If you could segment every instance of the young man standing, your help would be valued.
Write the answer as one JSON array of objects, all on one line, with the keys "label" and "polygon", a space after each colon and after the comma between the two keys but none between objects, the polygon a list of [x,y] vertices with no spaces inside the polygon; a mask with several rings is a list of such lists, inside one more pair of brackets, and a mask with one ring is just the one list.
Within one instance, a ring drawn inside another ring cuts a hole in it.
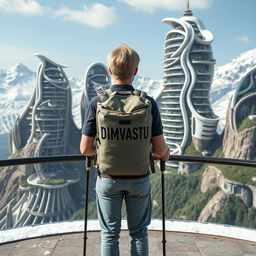
[{"label": "young man standing", "polygon": [[[101,100],[97,97],[92,99],[87,110],[82,130],[82,136],[80,146],[80,150],[82,154],[89,156],[97,153],[99,170],[96,185],[98,217],[101,227],[102,240],[101,243],[101,256],[119,256],[119,237],[121,226],[121,209],[123,200],[125,201],[127,213],[127,220],[129,232],[131,239],[131,256],[139,255],[144,256],[148,255],[148,240],[147,227],[150,223],[151,219],[151,186],[149,176],[149,154],[150,150],[158,159],[168,160],[170,150],[166,145],[164,140],[161,120],[158,108],[154,99],[135,90],[132,86],[132,82],[138,70],[138,66],[140,59],[136,51],[126,45],[122,44],[111,52],[108,56],[109,71],[113,79],[113,84],[110,89],[109,97],[106,101],[99,103]],[[116,122],[114,115],[121,112],[119,119]],[[129,121],[125,111],[128,109],[133,109],[133,111],[128,110],[130,117]],[[132,101],[127,100],[131,95],[135,96]],[[109,107],[112,110],[105,110]]]}]

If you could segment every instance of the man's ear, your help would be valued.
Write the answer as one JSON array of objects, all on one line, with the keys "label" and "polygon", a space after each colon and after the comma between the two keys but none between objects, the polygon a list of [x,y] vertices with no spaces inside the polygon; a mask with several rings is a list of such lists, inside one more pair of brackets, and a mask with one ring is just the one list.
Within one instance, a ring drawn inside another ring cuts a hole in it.
[{"label": "man's ear", "polygon": [[134,77],[136,75],[138,71],[138,67],[137,67],[134,72]]},{"label": "man's ear", "polygon": [[108,70],[111,75],[113,75],[112,71],[109,66]]}]

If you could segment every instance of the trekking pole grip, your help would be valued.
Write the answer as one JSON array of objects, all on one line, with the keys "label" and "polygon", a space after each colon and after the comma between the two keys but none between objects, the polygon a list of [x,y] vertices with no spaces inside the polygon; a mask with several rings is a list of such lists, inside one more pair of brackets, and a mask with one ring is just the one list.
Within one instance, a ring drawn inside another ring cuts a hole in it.
[{"label": "trekking pole grip", "polygon": [[87,156],[86,167],[86,171],[89,171],[91,166],[91,156]]},{"label": "trekking pole grip", "polygon": [[162,174],[165,174],[163,173],[162,172],[166,172],[165,171],[165,161],[161,159],[160,160],[160,170],[161,172]]}]

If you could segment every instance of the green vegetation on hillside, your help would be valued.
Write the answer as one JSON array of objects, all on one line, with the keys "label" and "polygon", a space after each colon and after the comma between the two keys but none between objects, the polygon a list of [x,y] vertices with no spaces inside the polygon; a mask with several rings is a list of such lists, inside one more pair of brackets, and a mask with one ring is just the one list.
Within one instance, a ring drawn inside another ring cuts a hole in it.
[{"label": "green vegetation on hillside", "polygon": [[53,185],[58,185],[66,183],[69,180],[75,180],[79,177],[79,173],[78,172],[70,171],[66,171],[54,176],[54,177],[49,178],[41,180],[38,181],[38,184]]},{"label": "green vegetation on hillside", "polygon": [[25,188],[29,186],[29,182],[28,184],[27,180],[21,180],[19,184],[21,187]]},{"label": "green vegetation on hillside", "polygon": [[75,180],[79,178],[79,172],[73,171],[63,171],[63,172],[55,176],[54,178],[59,179],[71,180]]},{"label": "green vegetation on hillside", "polygon": [[252,181],[252,177],[256,176],[256,168],[238,166],[226,165],[215,165],[217,168],[221,170],[225,178],[229,179],[230,180],[235,181],[246,184],[256,185],[256,181]]},{"label": "green vegetation on hillside", "polygon": [[[95,201],[88,203],[88,219],[97,219],[97,212],[96,203]],[[72,220],[79,220],[84,219],[85,213],[85,208],[83,205],[83,207],[73,214],[70,218]]]},{"label": "green vegetation on hillside", "polygon": [[249,128],[256,126],[256,120],[250,120],[249,117],[246,117],[241,123],[239,126],[237,132],[238,130],[238,133],[242,132],[244,129]]},{"label": "green vegetation on hillside", "polygon": [[44,180],[40,180],[36,183],[40,184],[49,185],[60,185],[65,183],[67,181],[64,179],[42,179]]},{"label": "green vegetation on hillside", "polygon": [[221,213],[215,218],[210,218],[209,222],[219,223],[226,224],[256,228],[256,208],[252,207],[248,209],[244,204],[240,198],[236,197],[233,195],[231,195],[228,202]]},{"label": "green vegetation on hillside", "polygon": [[[207,203],[212,196],[218,191],[218,188],[212,190],[205,193],[201,193],[200,189],[201,171],[196,172],[196,173],[189,175],[169,174],[165,175],[165,184],[166,218],[173,218],[193,220],[197,220],[199,216],[201,211]],[[152,175],[152,190],[153,210],[153,214],[152,214],[154,218],[161,218],[162,211],[161,204],[161,175]]]},{"label": "green vegetation on hillside", "polygon": [[191,140],[187,145],[184,151],[184,155],[197,156],[202,156],[200,155],[202,154],[197,151],[196,150],[194,146],[194,144]]}]

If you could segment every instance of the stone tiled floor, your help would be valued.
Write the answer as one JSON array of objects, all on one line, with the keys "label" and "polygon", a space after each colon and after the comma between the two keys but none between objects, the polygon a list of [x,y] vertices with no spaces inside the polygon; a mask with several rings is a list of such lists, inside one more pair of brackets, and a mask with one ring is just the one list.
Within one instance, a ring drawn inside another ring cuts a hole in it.
[{"label": "stone tiled floor", "polygon": [[[166,255],[173,256],[256,256],[256,243],[250,243],[237,240],[193,234],[184,233],[166,232],[166,238],[167,242],[166,247]],[[74,233],[70,234],[53,236],[32,239],[0,245],[0,256],[83,256],[83,233]],[[162,233],[159,231],[149,231],[150,256],[158,256],[162,255]],[[100,232],[88,232],[87,249],[87,256],[96,256],[100,255]],[[127,231],[122,231],[120,242],[120,256],[129,256],[129,241]]]}]

